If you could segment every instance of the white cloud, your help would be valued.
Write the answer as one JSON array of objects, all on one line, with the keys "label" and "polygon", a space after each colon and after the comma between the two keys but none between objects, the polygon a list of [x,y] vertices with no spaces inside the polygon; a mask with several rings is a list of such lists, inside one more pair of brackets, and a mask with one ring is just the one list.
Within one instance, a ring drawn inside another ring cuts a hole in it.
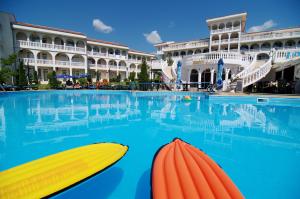
[{"label": "white cloud", "polygon": [[110,26],[103,23],[105,22],[103,22],[99,19],[94,19],[92,25],[93,23],[93,27],[98,31],[105,33],[111,33],[113,30],[114,29]]},{"label": "white cloud", "polygon": [[249,32],[256,32],[265,31],[270,29],[278,25],[277,24],[277,23],[272,20],[269,20],[265,22],[261,25],[255,26],[250,27],[248,31]]},{"label": "white cloud", "polygon": [[149,33],[145,33],[144,35],[146,39],[149,43],[154,44],[161,43],[162,41],[160,36],[157,30],[155,30]]}]

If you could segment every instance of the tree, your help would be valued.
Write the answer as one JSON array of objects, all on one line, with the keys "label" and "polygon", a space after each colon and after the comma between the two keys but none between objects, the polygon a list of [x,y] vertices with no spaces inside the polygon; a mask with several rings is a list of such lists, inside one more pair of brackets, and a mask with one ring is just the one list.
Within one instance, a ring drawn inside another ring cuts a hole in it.
[{"label": "tree", "polygon": [[18,74],[17,77],[18,75],[17,80],[17,85],[21,87],[27,86],[28,84],[25,72],[23,61],[21,61],[18,68],[17,73]]},{"label": "tree", "polygon": [[2,58],[1,61],[1,65],[4,66],[11,66],[16,62],[17,56],[16,54],[13,54],[9,55],[9,57],[5,59]]},{"label": "tree", "polygon": [[148,71],[148,66],[145,59],[143,59],[142,62],[141,67],[141,71],[139,75],[138,74],[139,78],[139,82],[147,82],[149,81],[149,77],[148,73],[147,69]]},{"label": "tree", "polygon": [[36,86],[39,82],[38,81],[38,76],[37,71],[34,70],[33,77],[33,82]]},{"label": "tree", "polygon": [[96,81],[99,82],[100,78],[100,72],[98,71],[96,71]]},{"label": "tree", "polygon": [[48,84],[51,89],[54,89],[58,87],[60,82],[59,82],[56,77],[56,73],[57,72],[53,71],[49,73],[48,72],[47,78],[48,76]]},{"label": "tree", "polygon": [[130,72],[129,77],[130,82],[131,81],[135,81],[136,72],[135,74],[135,72]]},{"label": "tree", "polygon": [[88,81],[86,78],[79,78],[78,81],[81,86],[86,86]]},{"label": "tree", "polygon": [[0,82],[1,84],[6,83],[9,81],[12,75],[12,71],[7,67],[2,67],[0,70]]}]

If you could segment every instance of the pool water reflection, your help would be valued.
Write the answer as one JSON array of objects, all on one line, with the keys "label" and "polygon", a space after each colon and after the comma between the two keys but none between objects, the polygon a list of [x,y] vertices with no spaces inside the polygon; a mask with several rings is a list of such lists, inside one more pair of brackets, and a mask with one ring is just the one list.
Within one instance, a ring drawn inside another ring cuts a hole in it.
[{"label": "pool water reflection", "polygon": [[2,170],[48,155],[72,148],[97,142],[116,142],[128,145],[129,150],[125,157],[116,164],[103,172],[74,187],[54,196],[58,198],[73,198],[89,194],[95,198],[150,198],[150,173],[153,156],[160,147],[178,137],[200,148],[213,158],[229,175],[247,198],[300,198],[300,192],[298,188],[300,176],[300,101],[295,101],[291,104],[282,101],[277,105],[271,104],[257,104],[255,100],[245,101],[238,97],[229,99],[215,98],[210,99],[200,94],[193,94],[191,102],[183,101],[183,94],[142,93],[85,91],[55,91],[51,92],[29,92],[4,94],[0,96],[0,169]]}]

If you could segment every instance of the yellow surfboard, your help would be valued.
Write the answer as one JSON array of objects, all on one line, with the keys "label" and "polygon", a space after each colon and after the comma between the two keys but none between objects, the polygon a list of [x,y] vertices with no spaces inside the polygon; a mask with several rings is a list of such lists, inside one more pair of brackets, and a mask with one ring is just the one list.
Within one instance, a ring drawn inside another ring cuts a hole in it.
[{"label": "yellow surfboard", "polygon": [[129,147],[113,143],[99,143],[97,144],[93,144],[65,151],[38,159],[15,167],[4,171],[0,172],[0,199],[9,198],[39,198],[44,197],[59,191],[94,174],[104,169],[117,161],[124,156]]}]

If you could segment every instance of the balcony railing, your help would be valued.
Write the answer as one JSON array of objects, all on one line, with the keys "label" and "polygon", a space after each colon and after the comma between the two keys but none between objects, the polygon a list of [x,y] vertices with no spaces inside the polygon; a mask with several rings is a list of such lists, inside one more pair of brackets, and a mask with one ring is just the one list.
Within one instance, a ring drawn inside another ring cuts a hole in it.
[{"label": "balcony railing", "polygon": [[21,40],[18,40],[16,43],[17,47],[26,48],[33,48],[45,50],[55,50],[73,52],[77,52],[86,53],[85,48],[80,47],[68,46],[53,44],[37,42]]},{"label": "balcony railing", "polygon": [[221,29],[211,30],[211,33],[220,33],[227,32],[236,31],[240,30],[240,26],[236,26],[238,27],[225,28]]},{"label": "balcony railing", "polygon": [[267,40],[283,38],[287,38],[300,37],[300,31],[291,31],[293,32],[277,33],[266,33],[262,34],[260,33],[248,35],[246,34],[241,36],[241,41],[254,41]]},{"label": "balcony railing", "polygon": [[162,50],[164,51],[177,50],[189,49],[192,48],[205,47],[207,46],[208,48],[208,41],[200,41],[198,42],[194,42],[182,44],[172,44],[168,46],[163,48]]}]

